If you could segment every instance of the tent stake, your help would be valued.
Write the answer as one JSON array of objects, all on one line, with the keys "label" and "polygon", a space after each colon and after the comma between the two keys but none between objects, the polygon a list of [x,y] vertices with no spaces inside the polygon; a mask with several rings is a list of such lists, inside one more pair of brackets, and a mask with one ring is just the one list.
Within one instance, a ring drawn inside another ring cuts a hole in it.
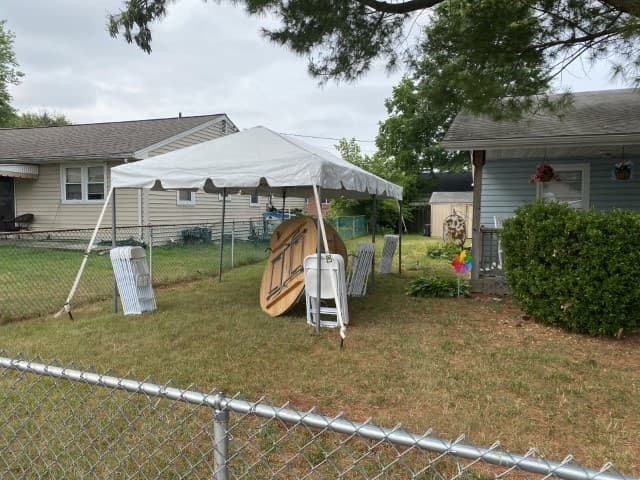
[{"label": "tent stake", "polygon": [[223,188],[223,198],[222,213],[221,236],[220,252],[219,259],[219,264],[218,279],[220,283],[222,280],[222,266],[223,258],[224,236],[225,217],[226,211],[226,188]]}]

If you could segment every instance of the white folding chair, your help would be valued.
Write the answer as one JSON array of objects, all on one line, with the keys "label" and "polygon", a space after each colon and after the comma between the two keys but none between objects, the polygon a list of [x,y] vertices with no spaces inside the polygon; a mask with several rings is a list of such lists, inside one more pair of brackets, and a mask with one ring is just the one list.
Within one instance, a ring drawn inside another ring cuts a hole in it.
[{"label": "white folding chair", "polygon": [[[338,307],[339,305],[343,324],[348,325],[349,321],[345,277],[344,260],[340,254],[321,254],[321,271],[320,302],[317,302],[317,276],[318,270],[317,255],[313,254],[306,257],[303,262],[304,272],[307,321],[308,325],[315,325],[314,316],[317,310],[317,303],[320,303],[319,315],[331,315],[336,316],[336,320],[321,320],[320,325],[325,327],[334,328],[338,327]],[[335,306],[322,306],[322,300],[332,300]]]},{"label": "white folding chair", "polygon": [[364,296],[366,293],[367,285],[374,257],[375,247],[373,243],[358,243],[351,264],[347,286],[347,296]]},{"label": "white folding chair", "polygon": [[384,242],[379,268],[379,273],[390,273],[393,257],[399,241],[399,235],[384,235]]}]

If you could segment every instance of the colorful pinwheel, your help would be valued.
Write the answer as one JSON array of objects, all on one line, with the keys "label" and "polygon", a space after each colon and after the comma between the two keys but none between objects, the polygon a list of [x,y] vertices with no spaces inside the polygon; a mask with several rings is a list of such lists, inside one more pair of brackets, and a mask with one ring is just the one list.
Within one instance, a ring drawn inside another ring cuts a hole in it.
[{"label": "colorful pinwheel", "polygon": [[471,271],[472,265],[472,257],[467,254],[466,250],[462,250],[459,254],[455,255],[451,264],[454,268],[457,273],[461,273],[463,274]]}]

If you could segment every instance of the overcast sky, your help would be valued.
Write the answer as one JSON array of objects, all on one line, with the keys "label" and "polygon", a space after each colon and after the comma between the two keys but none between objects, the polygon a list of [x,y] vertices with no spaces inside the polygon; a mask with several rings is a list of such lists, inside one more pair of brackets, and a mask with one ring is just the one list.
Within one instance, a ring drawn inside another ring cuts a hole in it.
[{"label": "overcast sky", "polygon": [[[211,1],[179,0],[171,7],[170,14],[153,29],[153,53],[148,55],[122,39],[112,39],[106,31],[106,15],[120,9],[123,0],[1,0],[0,19],[6,19],[8,28],[16,34],[14,49],[25,77],[20,85],[11,88],[14,106],[22,112],[44,109],[65,114],[74,124],[177,116],[178,112],[187,115],[226,113],[240,129],[263,125],[280,132],[325,137],[354,137],[361,140],[374,140],[379,123],[387,117],[384,102],[402,75],[402,70],[389,75],[380,66],[355,84],[329,84],[321,88],[307,73],[305,59],[266,41],[259,33],[260,26],[274,19],[250,17],[240,8]],[[590,70],[576,65],[572,73],[565,73],[561,80],[574,91],[620,88],[620,84],[610,82],[608,70],[600,66]],[[314,140],[315,145],[329,147],[337,142],[332,140]],[[361,143],[364,152],[371,153],[376,149],[372,143]]]}]

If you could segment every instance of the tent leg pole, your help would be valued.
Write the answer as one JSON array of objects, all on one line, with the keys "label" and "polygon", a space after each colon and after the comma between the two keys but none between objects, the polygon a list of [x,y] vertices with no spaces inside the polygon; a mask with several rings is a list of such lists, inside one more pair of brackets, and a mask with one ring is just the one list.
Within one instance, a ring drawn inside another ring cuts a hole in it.
[{"label": "tent leg pole", "polygon": [[[315,324],[315,331],[318,335],[320,332],[320,326],[321,318],[320,320],[321,292],[321,260],[322,244],[321,223],[322,219],[321,210],[318,209],[317,216],[317,290],[316,295]],[[316,190],[318,191],[314,192],[315,196],[316,206],[319,209],[321,208],[320,195],[320,187]]]},{"label": "tent leg pole", "polygon": [[218,278],[219,282],[223,281],[222,280],[222,276],[223,256],[225,221],[226,209],[226,188],[223,188],[223,197],[222,214],[221,233],[219,261]]},{"label": "tent leg pole", "polygon": [[285,212],[286,194],[286,189],[283,189],[282,200],[282,221],[284,221],[285,217]]},{"label": "tent leg pole", "polygon": [[[114,188],[111,201],[112,211],[112,230],[111,234],[112,238],[112,248],[117,248],[117,241],[116,236],[117,232],[116,221],[117,221],[116,214],[116,191]],[[113,310],[114,314],[118,314],[118,293],[116,279],[114,270],[113,283]]]},{"label": "tent leg pole", "polygon": [[399,258],[398,272],[400,276],[402,273],[402,237],[403,233],[402,210],[402,202],[398,200],[399,220],[398,218],[399,238],[398,248]]},{"label": "tent leg pole", "polygon": [[372,201],[371,222],[371,228],[372,242],[374,245],[374,252],[372,260],[371,277],[370,279],[371,291],[375,293],[375,249],[376,235],[377,213],[377,199],[375,193],[371,197]]},{"label": "tent leg pole", "polygon": [[107,208],[109,206],[111,197],[113,193],[114,189],[110,188],[102,208],[92,235],[88,245],[83,256],[82,262],[70,291],[67,297],[65,304],[61,310],[54,314],[54,318],[57,318],[65,312],[67,312],[70,318],[73,319],[71,312],[71,303],[79,284],[91,251],[93,247],[99,228],[101,224]]}]

